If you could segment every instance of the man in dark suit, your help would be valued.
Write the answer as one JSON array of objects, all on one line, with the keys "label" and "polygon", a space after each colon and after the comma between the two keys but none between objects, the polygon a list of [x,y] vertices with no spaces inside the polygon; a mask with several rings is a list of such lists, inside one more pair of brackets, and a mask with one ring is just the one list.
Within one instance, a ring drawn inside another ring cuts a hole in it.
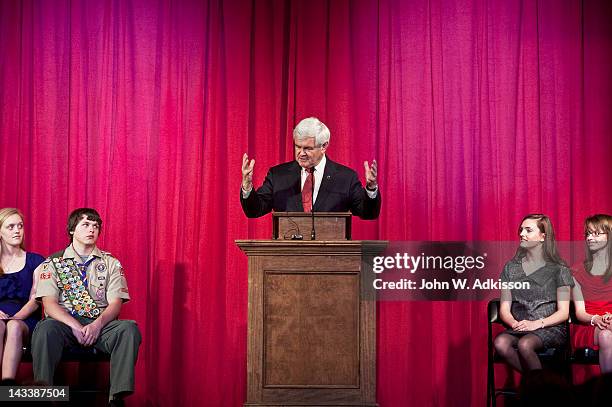
[{"label": "man in dark suit", "polygon": [[254,192],[252,180],[254,160],[249,161],[247,153],[243,154],[242,172],[241,204],[246,215],[251,218],[263,216],[271,211],[341,212],[349,211],[363,219],[376,219],[380,213],[381,199],[377,183],[377,164],[374,159],[371,166],[364,161],[366,188],[362,186],[355,171],[347,167],[332,161],[324,155],[329,144],[330,132],[326,125],[314,117],[303,119],[295,128],[293,133],[295,160],[272,167],[269,171],[262,186]]}]

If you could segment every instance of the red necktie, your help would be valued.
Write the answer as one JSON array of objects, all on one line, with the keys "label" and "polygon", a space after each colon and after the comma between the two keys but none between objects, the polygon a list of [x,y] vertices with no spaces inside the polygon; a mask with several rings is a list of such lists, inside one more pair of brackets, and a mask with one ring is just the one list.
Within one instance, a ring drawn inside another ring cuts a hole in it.
[{"label": "red necktie", "polygon": [[304,185],[302,189],[302,200],[303,208],[305,212],[311,212],[313,204],[312,200],[313,196],[314,169],[314,168],[306,169],[308,175],[305,181]]}]

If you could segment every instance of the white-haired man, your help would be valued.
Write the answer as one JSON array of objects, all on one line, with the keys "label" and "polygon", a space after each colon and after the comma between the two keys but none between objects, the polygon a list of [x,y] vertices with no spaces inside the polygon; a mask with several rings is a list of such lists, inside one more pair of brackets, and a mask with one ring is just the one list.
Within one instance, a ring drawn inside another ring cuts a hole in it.
[{"label": "white-haired man", "polygon": [[326,151],[329,145],[330,132],[326,125],[316,118],[310,117],[299,122],[293,132],[295,160],[272,167],[269,171],[261,187],[253,192],[253,172],[255,160],[250,160],[247,154],[243,154],[242,171],[241,202],[244,213],[251,218],[263,216],[271,211],[341,212],[349,211],[363,219],[376,219],[380,212],[381,198],[377,182],[377,164],[374,159],[371,165],[364,161],[366,188],[362,186],[355,171],[345,166],[338,164],[326,157]]}]

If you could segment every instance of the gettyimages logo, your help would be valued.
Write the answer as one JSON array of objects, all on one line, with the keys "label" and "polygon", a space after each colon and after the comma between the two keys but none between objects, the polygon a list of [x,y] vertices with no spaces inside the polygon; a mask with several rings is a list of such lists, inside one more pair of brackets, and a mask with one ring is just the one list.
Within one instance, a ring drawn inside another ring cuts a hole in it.
[{"label": "gettyimages logo", "polygon": [[456,256],[426,255],[422,252],[419,256],[414,256],[404,251],[404,253],[396,253],[395,256],[375,256],[373,259],[373,271],[376,273],[381,273],[386,270],[395,269],[401,269],[409,271],[411,273],[416,273],[419,269],[428,270],[451,270],[457,273],[462,273],[467,270],[477,269],[482,270],[485,266],[486,253],[478,256]]},{"label": "gettyimages logo", "polygon": [[[521,251],[517,241],[487,242],[476,241],[464,242],[422,242],[391,242],[383,253],[363,257],[363,270],[362,295],[367,299],[385,301],[421,301],[425,300],[474,301],[485,301],[500,297],[501,290],[531,290],[534,284],[540,284],[546,279],[544,273],[555,273],[563,264],[556,265],[550,264],[538,274],[514,276],[510,278],[502,272],[512,262],[520,271]],[[559,242],[558,247],[564,259],[568,259],[564,264],[574,264],[584,252],[584,242]]]}]

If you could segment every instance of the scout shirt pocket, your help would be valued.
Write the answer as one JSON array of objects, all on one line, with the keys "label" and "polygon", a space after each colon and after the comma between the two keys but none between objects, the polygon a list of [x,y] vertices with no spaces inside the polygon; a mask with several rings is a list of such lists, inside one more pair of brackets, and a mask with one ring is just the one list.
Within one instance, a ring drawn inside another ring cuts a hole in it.
[{"label": "scout shirt pocket", "polygon": [[106,293],[108,281],[108,268],[105,261],[99,261],[93,266],[91,271],[92,275],[89,281],[89,291],[97,306],[102,309],[108,306],[108,303],[106,297]]}]

